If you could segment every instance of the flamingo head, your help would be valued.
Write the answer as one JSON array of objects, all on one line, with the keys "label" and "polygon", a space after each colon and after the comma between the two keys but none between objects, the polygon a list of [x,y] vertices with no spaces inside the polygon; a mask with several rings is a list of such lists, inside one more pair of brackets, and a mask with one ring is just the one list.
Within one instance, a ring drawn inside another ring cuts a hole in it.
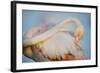
[{"label": "flamingo head", "polygon": [[79,28],[78,27],[74,33],[75,39],[78,44],[83,37],[84,33],[84,29],[81,25]]}]

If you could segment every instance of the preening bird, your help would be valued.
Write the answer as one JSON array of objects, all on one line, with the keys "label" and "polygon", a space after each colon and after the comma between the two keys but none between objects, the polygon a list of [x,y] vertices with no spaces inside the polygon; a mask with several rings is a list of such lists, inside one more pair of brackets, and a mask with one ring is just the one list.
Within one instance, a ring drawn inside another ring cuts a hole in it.
[{"label": "preening bird", "polygon": [[42,26],[33,28],[29,30],[30,31],[25,34],[25,39],[23,39],[23,54],[28,57],[34,60],[35,61],[62,61],[67,60],[65,61],[70,60],[81,60],[85,59],[84,55],[83,54],[82,49],[80,45],[80,42],[84,34],[84,28],[82,24],[77,18],[71,17],[66,19],[60,23],[55,25],[55,26],[48,30],[48,26],[46,25]]}]

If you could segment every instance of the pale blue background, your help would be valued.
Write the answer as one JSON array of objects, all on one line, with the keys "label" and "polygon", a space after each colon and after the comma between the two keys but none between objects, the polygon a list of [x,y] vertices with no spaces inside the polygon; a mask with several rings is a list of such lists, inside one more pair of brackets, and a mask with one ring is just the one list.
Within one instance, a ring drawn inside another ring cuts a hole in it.
[{"label": "pale blue background", "polygon": [[[30,28],[35,26],[40,25],[45,22],[46,22],[46,23],[51,25],[52,24],[56,24],[65,19],[69,17],[74,17],[79,19],[85,28],[85,34],[82,41],[81,45],[84,50],[84,54],[87,59],[90,59],[91,57],[90,53],[91,49],[90,44],[91,41],[90,40],[91,25],[90,21],[91,22],[90,20],[91,16],[91,14],[87,13],[78,13],[72,12],[74,13],[70,12],[53,12],[49,11],[51,12],[47,11],[41,11],[27,10],[23,10],[22,13],[22,25],[23,29],[22,27],[23,33],[23,34],[27,32]],[[32,62],[32,60],[24,56],[23,55],[22,61],[25,62]]]}]

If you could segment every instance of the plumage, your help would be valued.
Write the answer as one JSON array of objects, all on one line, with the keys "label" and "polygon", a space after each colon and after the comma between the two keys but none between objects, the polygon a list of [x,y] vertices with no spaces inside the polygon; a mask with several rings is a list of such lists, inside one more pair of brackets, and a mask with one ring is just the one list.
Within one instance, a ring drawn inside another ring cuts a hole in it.
[{"label": "plumage", "polygon": [[[23,48],[24,53],[23,51],[24,55],[25,55],[32,59],[36,61],[57,61],[61,60],[59,61],[64,60],[78,60],[85,59],[83,53],[82,54],[82,49],[80,45],[80,41],[82,38],[84,34],[84,29],[81,23],[78,19],[72,17],[70,18],[69,18],[56,25],[50,29],[48,30],[46,25],[46,29],[47,31],[44,30],[43,29],[43,27],[41,28],[42,27],[37,27],[33,29],[34,28],[30,29],[30,31],[26,34],[26,38],[23,40],[23,44],[24,50]],[[29,49],[30,45],[31,47],[32,45],[31,50],[33,53],[30,54],[32,55],[25,53],[28,51],[25,49]],[[39,34],[35,36],[31,36],[33,35],[40,31],[42,31],[42,29],[43,31],[42,34]],[[72,30],[73,25],[75,25],[75,26],[74,30]],[[71,28],[68,27],[70,26]]]}]

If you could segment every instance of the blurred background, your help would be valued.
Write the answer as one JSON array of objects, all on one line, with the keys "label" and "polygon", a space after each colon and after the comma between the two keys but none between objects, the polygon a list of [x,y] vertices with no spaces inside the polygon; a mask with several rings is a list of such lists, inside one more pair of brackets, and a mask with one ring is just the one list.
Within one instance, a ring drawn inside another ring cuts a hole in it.
[{"label": "blurred background", "polygon": [[[49,28],[48,30],[54,26],[58,24],[64,20],[69,18],[72,17],[77,18],[83,25],[85,32],[85,33],[81,41],[81,46],[83,50],[83,52],[85,56],[86,59],[90,59],[91,55],[90,50],[91,52],[91,46],[90,48],[91,44],[90,46],[91,39],[90,41],[91,37],[90,36],[91,31],[90,26],[91,28],[90,17],[91,19],[91,14],[87,13],[71,12],[62,12],[48,11],[40,11],[36,10],[38,11],[32,10],[23,10],[22,13],[22,28],[23,38],[25,37],[24,34],[27,33],[33,26],[33,28],[37,26],[42,26],[46,24],[46,26],[47,24]],[[23,55],[23,60],[21,61],[26,62],[32,62],[32,60],[28,58]],[[74,26],[69,26],[67,29],[71,31],[74,31]]]}]

